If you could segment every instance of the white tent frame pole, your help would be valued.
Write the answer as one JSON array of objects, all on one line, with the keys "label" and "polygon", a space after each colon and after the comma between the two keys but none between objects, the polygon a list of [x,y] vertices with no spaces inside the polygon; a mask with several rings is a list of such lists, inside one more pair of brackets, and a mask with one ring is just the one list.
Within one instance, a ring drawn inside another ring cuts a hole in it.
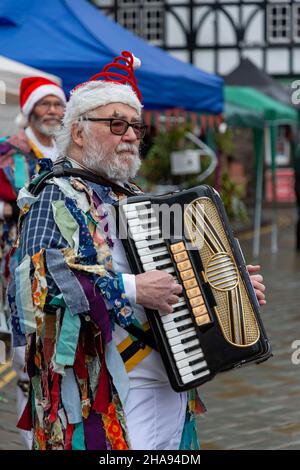
[{"label": "white tent frame pole", "polygon": [[[272,185],[272,214],[271,237],[271,253],[274,254],[278,252],[278,235],[277,212],[277,200],[276,187],[277,183],[276,176],[276,159],[273,163],[273,157],[275,160],[277,155],[273,155],[271,150],[271,165]],[[271,127],[269,127],[269,135],[270,149],[271,147]]]},{"label": "white tent frame pole", "polygon": [[262,152],[260,157],[257,163],[256,186],[255,208],[254,221],[254,228],[253,247],[252,251],[254,259],[259,256],[260,248],[261,224],[262,204],[263,182],[263,173],[265,153],[268,147],[267,144],[267,129],[265,126],[263,138],[264,152]]},{"label": "white tent frame pole", "polygon": [[210,163],[207,169],[201,174],[197,177],[197,181],[200,183],[213,173],[216,168],[218,161],[217,155],[215,151],[201,140],[197,136],[190,132],[186,132],[185,137],[187,138],[196,145],[198,146],[198,147],[201,151],[199,156],[209,156],[211,159]]},{"label": "white tent frame pole", "polygon": [[[264,160],[272,163],[271,132],[270,126],[266,126],[264,129],[264,155],[258,163],[256,186],[256,199],[255,206],[254,227],[253,250],[253,257],[256,258],[259,256],[260,250],[261,221],[262,207],[263,170],[263,166]],[[276,185],[274,184],[274,170],[272,164],[272,212],[271,235],[271,253],[273,254],[278,252],[278,235],[277,214]]]}]

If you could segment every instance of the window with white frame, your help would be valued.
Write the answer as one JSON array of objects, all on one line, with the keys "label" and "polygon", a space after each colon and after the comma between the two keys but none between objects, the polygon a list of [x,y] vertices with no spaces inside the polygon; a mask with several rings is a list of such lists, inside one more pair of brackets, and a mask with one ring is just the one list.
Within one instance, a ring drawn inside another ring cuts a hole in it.
[{"label": "window with white frame", "polygon": [[289,4],[281,3],[273,3],[267,6],[267,38],[270,42],[277,43],[288,43],[291,39],[291,9]]},{"label": "window with white frame", "polygon": [[293,37],[296,42],[300,42],[300,3],[297,3],[293,5]]},{"label": "window with white frame", "polygon": [[164,27],[164,9],[163,0],[118,0],[118,22],[132,32],[142,37],[153,44],[158,45],[158,46],[163,44]]}]

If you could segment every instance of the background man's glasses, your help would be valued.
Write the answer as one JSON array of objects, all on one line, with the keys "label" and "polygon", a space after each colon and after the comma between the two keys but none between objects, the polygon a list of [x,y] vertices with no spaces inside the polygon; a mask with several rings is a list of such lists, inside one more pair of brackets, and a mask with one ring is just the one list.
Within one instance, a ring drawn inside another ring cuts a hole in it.
[{"label": "background man's glasses", "polygon": [[36,107],[38,107],[44,111],[48,111],[52,106],[56,111],[60,111],[64,109],[64,104],[60,102],[53,102],[43,101],[41,102],[36,104]]},{"label": "background man's glasses", "polygon": [[129,127],[133,127],[132,128],[135,134],[138,139],[142,139],[145,136],[147,127],[145,124],[138,122],[134,122],[130,123],[126,120],[113,118],[98,118],[88,117],[84,117],[81,119],[85,121],[100,122],[105,122],[105,121],[110,123],[110,130],[112,134],[117,135],[124,135],[127,131]]}]

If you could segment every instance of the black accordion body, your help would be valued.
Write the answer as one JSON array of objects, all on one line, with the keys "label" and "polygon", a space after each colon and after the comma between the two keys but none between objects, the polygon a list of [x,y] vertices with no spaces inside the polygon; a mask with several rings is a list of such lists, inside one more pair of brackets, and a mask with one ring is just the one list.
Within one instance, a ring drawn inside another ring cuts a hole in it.
[{"label": "black accordion body", "polygon": [[196,387],[213,378],[217,373],[237,367],[247,363],[264,361],[271,356],[270,346],[259,313],[259,307],[238,242],[234,237],[219,195],[213,188],[205,185],[195,188],[159,196],[146,194],[130,197],[118,203],[117,208],[118,231],[134,274],[159,269],[170,272],[183,287],[179,302],[175,306],[172,314],[146,310],[147,317],[165,366],[171,385],[175,391],[182,391]]}]

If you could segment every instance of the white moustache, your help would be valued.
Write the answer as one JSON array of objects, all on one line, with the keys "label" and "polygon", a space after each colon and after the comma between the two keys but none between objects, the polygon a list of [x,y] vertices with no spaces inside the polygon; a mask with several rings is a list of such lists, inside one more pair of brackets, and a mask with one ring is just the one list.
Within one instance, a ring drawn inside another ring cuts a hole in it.
[{"label": "white moustache", "polygon": [[126,152],[130,152],[136,155],[139,153],[139,148],[137,145],[133,144],[125,143],[120,143],[116,148],[116,153]]},{"label": "white moustache", "polygon": [[40,121],[43,123],[47,123],[49,121],[54,121],[58,124],[60,124],[60,119],[54,118],[55,117],[51,118],[53,117],[49,118],[51,117],[47,118],[44,118]]}]

